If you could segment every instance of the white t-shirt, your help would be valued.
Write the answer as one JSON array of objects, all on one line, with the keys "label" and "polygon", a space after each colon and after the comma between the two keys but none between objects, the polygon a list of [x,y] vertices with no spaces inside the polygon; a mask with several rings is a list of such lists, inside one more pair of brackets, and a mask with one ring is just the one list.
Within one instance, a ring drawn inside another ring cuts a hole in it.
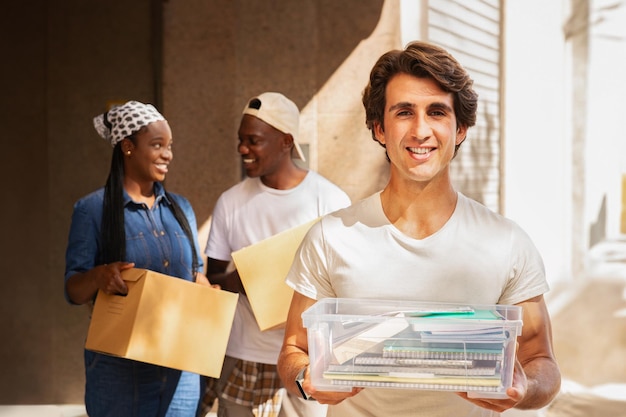
[{"label": "white t-shirt", "polygon": [[[548,290],[542,258],[527,234],[516,224],[459,193],[457,205],[451,217],[440,230],[424,239],[414,239],[406,236],[390,224],[383,211],[379,192],[350,207],[325,216],[310,229],[295,258],[286,282],[296,291],[314,300],[328,297],[347,298],[428,301],[480,304],[515,304],[544,293]],[[401,390],[367,388],[356,396],[330,407],[328,416],[382,416],[423,416],[434,417],[499,415],[477,407],[450,392]]]},{"label": "white t-shirt", "polygon": [[[224,192],[219,198],[214,209],[208,241],[205,253],[210,258],[227,261],[231,259],[231,253],[279,233],[302,224],[338,209],[346,207],[350,204],[350,199],[341,189],[314,171],[309,171],[303,181],[297,186],[288,190],[279,190],[267,187],[257,178],[247,178]],[[284,329],[260,331],[246,296],[240,295],[226,354],[232,357],[260,363],[275,364],[283,341]]]}]

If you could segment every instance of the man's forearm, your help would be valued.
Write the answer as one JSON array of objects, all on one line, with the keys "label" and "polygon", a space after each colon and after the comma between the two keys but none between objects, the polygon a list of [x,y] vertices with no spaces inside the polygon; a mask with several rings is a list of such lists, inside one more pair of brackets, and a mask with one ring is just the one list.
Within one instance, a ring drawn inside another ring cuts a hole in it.
[{"label": "man's forearm", "polygon": [[277,369],[280,377],[286,389],[293,394],[299,396],[301,395],[299,390],[295,383],[296,377],[302,368],[309,366],[309,359],[308,355],[297,348],[293,346],[288,346],[283,348],[279,356],[277,364]]},{"label": "man's forearm", "polygon": [[524,368],[528,383],[526,394],[521,402],[515,406],[519,409],[536,409],[541,408],[549,404],[558,393],[561,385],[561,375],[557,364],[553,359],[545,358],[538,358],[527,364]]},{"label": "man's forearm", "polygon": [[222,290],[230,291],[231,292],[245,294],[245,290],[237,273],[235,272],[219,273],[212,274],[207,276],[211,284],[216,284],[220,286]]}]

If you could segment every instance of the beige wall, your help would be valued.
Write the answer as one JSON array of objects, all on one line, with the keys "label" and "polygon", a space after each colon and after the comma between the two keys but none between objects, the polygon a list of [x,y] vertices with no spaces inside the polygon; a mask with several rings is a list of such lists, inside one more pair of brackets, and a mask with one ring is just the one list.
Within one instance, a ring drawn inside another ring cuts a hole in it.
[{"label": "beige wall", "polygon": [[[0,181],[3,187],[2,290],[3,299],[0,326],[6,341],[0,345],[0,404],[81,403],[83,392],[82,348],[88,325],[87,310],[65,304],[62,293],[65,247],[73,201],[104,184],[110,160],[110,147],[94,133],[90,118],[104,110],[108,102],[133,99],[158,103],[174,129],[176,159],[167,183],[169,190],[184,194],[191,200],[200,223],[207,219],[219,193],[240,179],[235,143],[240,110],[248,97],[264,90],[279,90],[293,99],[308,115],[309,136],[306,141],[315,146],[311,163],[356,198],[380,187],[384,158],[364,128],[358,96],[374,59],[384,50],[396,45],[398,37],[393,26],[378,27],[383,1],[341,0],[214,1],[192,0],[182,2],[150,0],[126,1],[41,1],[6,3],[0,18],[2,52],[0,114],[4,133]],[[339,131],[324,130],[330,124],[345,127]],[[367,38],[377,32],[377,42]],[[367,160],[358,155],[370,153]]]},{"label": "beige wall", "polygon": [[[266,2],[234,2],[227,0],[215,1],[210,8],[203,7],[204,0],[193,0],[185,2],[165,2],[163,86],[164,108],[177,138],[176,148],[178,164],[167,180],[171,188],[183,191],[191,199],[200,223],[209,216],[214,202],[222,191],[240,179],[240,166],[236,146],[236,134],[243,106],[251,96],[266,91],[279,91],[291,98],[302,111],[342,67],[361,42],[372,34],[380,17],[383,1],[322,1],[318,0]],[[377,56],[361,64],[363,68],[356,92],[352,94],[354,73],[344,76],[344,83],[314,109],[315,113],[358,113],[349,122],[358,124],[361,134],[365,131],[359,95],[373,60],[380,55],[375,48],[371,53]],[[312,166],[340,185],[355,173],[347,170],[338,172],[330,167],[322,153],[321,161],[311,160]],[[304,142],[310,143],[321,127],[304,123],[301,133]],[[352,150],[334,159],[348,167],[347,156],[360,153]],[[355,128],[351,126],[349,134],[340,139],[351,146]],[[327,151],[325,143],[319,146],[319,152]],[[351,195],[357,196],[358,190],[354,188]],[[182,164],[189,164],[185,169],[180,169]]]}]

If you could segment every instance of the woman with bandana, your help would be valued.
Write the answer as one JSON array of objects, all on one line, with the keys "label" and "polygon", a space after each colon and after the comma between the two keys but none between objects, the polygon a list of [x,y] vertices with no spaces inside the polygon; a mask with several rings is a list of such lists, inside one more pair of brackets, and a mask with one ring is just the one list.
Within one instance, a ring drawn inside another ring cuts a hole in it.
[{"label": "woman with bandana", "polygon": [[[166,191],[163,184],[169,165],[173,158],[171,129],[167,121],[152,105],[130,101],[94,118],[94,125],[98,134],[113,146],[110,172],[105,186],[80,199],[74,206],[66,254],[65,297],[70,304],[92,304],[98,291],[110,294],[126,294],[128,290],[120,275],[122,271],[133,267],[147,269],[182,279],[210,285],[206,277],[202,274],[203,264],[198,245],[195,215],[189,202],[183,197]],[[195,374],[85,350],[86,385],[85,404],[89,417],[161,417],[192,417],[196,415],[200,398],[200,377]]]}]

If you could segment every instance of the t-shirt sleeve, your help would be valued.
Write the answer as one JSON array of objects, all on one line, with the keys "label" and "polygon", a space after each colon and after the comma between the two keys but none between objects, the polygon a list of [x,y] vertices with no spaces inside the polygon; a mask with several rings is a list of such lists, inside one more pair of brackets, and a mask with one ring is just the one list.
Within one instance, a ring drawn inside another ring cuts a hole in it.
[{"label": "t-shirt sleeve", "polygon": [[227,261],[230,260],[232,251],[229,244],[228,233],[229,228],[227,223],[230,219],[227,208],[223,196],[219,197],[212,214],[211,223],[207,244],[205,249],[205,253],[208,258]]},{"label": "t-shirt sleeve", "polygon": [[286,283],[295,291],[316,300],[335,296],[330,280],[329,269],[329,258],[325,251],[323,228],[324,217],[319,222],[315,223],[308,231],[298,249],[291,267],[286,279]]},{"label": "t-shirt sleeve", "polygon": [[519,303],[539,295],[546,293],[549,289],[543,260],[538,250],[528,234],[515,224],[511,238],[512,264],[508,283],[499,301],[500,304],[506,304],[511,305]]}]

